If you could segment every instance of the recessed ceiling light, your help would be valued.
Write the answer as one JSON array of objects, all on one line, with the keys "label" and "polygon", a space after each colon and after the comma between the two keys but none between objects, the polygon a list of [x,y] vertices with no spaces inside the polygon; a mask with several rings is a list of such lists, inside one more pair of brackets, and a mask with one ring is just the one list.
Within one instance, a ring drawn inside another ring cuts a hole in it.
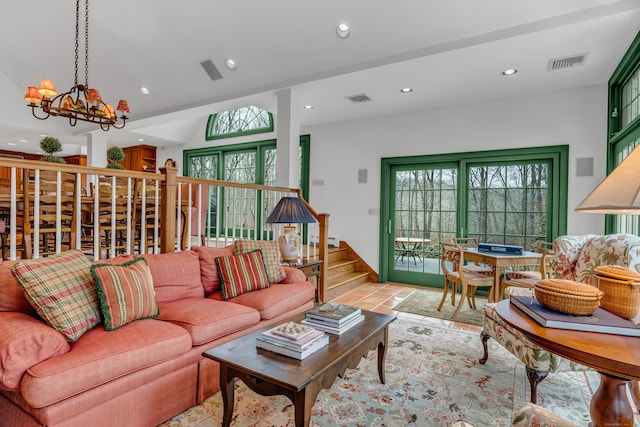
[{"label": "recessed ceiling light", "polygon": [[140,142],[144,142],[144,138],[138,138],[137,141]]},{"label": "recessed ceiling light", "polygon": [[512,75],[517,73],[519,71],[516,69],[507,69],[503,71],[502,74],[506,76]]},{"label": "recessed ceiling light", "polygon": [[19,142],[23,143],[27,143],[28,141],[25,139],[20,139]]},{"label": "recessed ceiling light", "polygon": [[[18,145],[14,142],[8,142],[8,145],[13,146]],[[22,139],[21,142],[23,142]],[[24,142],[26,142],[25,140]]]},{"label": "recessed ceiling light", "polygon": [[225,63],[226,67],[231,70],[233,71],[236,70],[236,62],[232,59],[230,58],[225,61]]},{"label": "recessed ceiling light", "polygon": [[147,96],[150,95],[150,92],[148,88],[144,86],[142,86],[141,88],[140,86],[140,91],[143,95]]},{"label": "recessed ceiling light", "polygon": [[306,105],[305,104],[304,109],[309,109],[307,110],[312,109],[315,108],[311,105]]},{"label": "recessed ceiling light", "polygon": [[344,39],[349,37],[350,35],[350,28],[348,24],[342,23],[336,27],[336,32],[339,37]]},{"label": "recessed ceiling light", "polygon": [[409,87],[405,87],[400,90],[401,93],[409,93],[413,91],[413,89]]}]

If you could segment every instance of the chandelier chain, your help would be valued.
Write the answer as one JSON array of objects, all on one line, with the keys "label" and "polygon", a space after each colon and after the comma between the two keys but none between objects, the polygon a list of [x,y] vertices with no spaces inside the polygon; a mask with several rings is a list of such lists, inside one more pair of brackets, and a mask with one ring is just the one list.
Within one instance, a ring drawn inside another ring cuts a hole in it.
[{"label": "chandelier chain", "polygon": [[86,0],[85,3],[85,86],[88,90],[89,86],[88,84],[89,64],[89,0]]},{"label": "chandelier chain", "polygon": [[79,0],[76,0],[76,15],[75,38],[75,75],[74,86],[78,86],[78,69],[79,47]]}]

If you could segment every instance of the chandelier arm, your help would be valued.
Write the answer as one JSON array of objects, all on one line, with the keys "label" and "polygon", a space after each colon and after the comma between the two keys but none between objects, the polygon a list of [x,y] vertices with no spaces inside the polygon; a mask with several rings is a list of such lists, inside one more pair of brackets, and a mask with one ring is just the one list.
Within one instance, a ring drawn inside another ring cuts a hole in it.
[{"label": "chandelier arm", "polygon": [[30,105],[30,106],[32,110],[32,114],[36,119],[41,120],[45,120],[49,118],[50,114],[48,111],[44,117],[40,117],[37,115],[36,114],[36,106],[34,105]]}]

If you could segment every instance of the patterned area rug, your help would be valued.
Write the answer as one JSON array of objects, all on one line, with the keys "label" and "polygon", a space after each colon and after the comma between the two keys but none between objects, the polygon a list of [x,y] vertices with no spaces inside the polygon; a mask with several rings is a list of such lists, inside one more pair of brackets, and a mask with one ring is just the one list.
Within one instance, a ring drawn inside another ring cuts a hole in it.
[{"label": "patterned area rug", "polygon": [[[437,308],[442,296],[441,292],[422,290],[416,290],[395,306],[393,310],[447,320],[451,320],[454,312],[460,300],[460,293],[456,294],[456,306],[451,304],[451,292],[448,293],[447,299],[439,312]],[[461,309],[456,318],[456,321],[479,326],[482,326],[482,309],[487,300],[482,297],[476,297],[476,309],[472,309],[466,302]]]},{"label": "patterned area rug", "polygon": [[[476,362],[483,352],[478,332],[434,323],[399,319],[390,325],[389,344],[386,360],[386,384],[382,386],[377,375],[376,352],[371,352],[356,369],[348,370],[342,379],[338,378],[330,390],[321,390],[312,411],[311,426],[350,426],[354,427],[375,426],[397,426],[444,427],[455,421],[464,420],[475,427],[492,426],[510,426],[514,410],[528,400],[528,383],[526,379],[524,365],[494,341],[490,340],[490,358],[484,366]],[[585,426],[589,423],[588,407],[592,393],[597,387],[599,380],[597,373],[589,371],[550,374],[538,387],[538,404],[548,408],[579,426]],[[240,381],[236,381],[235,405],[232,426],[294,426],[292,404],[285,396],[262,397],[252,392]],[[162,425],[188,427],[219,426],[223,415],[221,394],[217,393],[203,403],[180,414]]]}]

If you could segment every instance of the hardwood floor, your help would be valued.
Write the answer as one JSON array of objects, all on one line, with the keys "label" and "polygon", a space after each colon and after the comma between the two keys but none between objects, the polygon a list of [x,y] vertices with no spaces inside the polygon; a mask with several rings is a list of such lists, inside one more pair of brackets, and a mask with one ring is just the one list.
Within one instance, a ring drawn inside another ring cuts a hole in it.
[{"label": "hardwood floor", "polygon": [[483,329],[479,326],[427,317],[414,314],[395,311],[392,308],[415,290],[419,290],[425,292],[433,292],[441,294],[441,291],[418,286],[395,283],[369,283],[353,290],[333,300],[335,302],[359,307],[366,310],[384,313],[393,313],[400,317],[422,320],[426,319],[432,322],[439,322],[443,324],[451,325],[477,331]]}]

